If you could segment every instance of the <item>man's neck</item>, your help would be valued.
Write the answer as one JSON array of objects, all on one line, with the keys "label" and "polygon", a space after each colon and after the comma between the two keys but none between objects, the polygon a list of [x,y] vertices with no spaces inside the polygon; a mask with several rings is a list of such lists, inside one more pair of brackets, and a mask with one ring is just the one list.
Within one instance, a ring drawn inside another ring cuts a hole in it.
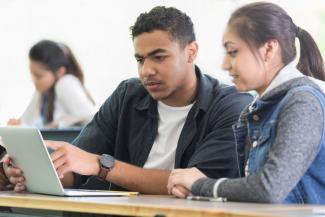
[{"label": "man's neck", "polygon": [[182,90],[178,90],[177,94],[176,94],[170,99],[166,100],[162,100],[163,103],[168,105],[171,106],[178,107],[185,106],[191,104],[195,101],[197,95],[198,89],[198,79],[196,75],[194,67],[192,68],[194,69],[188,72],[189,74],[185,81],[183,86],[179,87]]}]

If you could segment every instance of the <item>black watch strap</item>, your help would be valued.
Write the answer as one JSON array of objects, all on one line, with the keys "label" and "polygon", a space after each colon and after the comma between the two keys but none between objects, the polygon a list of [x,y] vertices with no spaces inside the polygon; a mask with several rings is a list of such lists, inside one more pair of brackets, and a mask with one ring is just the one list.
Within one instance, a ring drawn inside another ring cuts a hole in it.
[{"label": "black watch strap", "polygon": [[106,168],[100,165],[100,167],[99,174],[97,176],[104,180],[106,180],[107,175],[110,171],[110,169],[108,168]]}]

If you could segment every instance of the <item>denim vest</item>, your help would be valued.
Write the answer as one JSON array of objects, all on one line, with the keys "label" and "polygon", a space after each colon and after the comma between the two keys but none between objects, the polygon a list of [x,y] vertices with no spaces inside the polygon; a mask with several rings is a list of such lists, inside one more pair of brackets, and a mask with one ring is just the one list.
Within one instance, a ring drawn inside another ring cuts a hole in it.
[{"label": "denim vest", "polygon": [[[247,171],[250,175],[262,169],[268,157],[269,152],[276,139],[277,122],[283,108],[289,98],[295,93],[299,91],[307,91],[314,95],[318,99],[322,106],[324,115],[325,101],[325,96],[318,89],[306,85],[297,87],[290,90],[281,98],[268,101],[257,100],[253,107],[242,114],[237,124],[233,126],[237,148],[237,157],[240,174],[242,177],[246,161],[248,158],[248,166]],[[325,204],[325,129],[323,131],[320,148],[319,152],[311,165],[295,187],[291,191],[283,202],[286,203],[302,203]],[[249,151],[248,150],[245,156],[245,144],[248,143],[252,145]]]}]

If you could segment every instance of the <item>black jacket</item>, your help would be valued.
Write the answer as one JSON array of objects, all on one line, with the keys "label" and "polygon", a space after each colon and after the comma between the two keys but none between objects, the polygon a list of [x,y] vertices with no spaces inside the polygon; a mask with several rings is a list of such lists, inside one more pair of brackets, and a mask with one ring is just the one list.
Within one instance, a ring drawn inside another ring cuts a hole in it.
[{"label": "black jacket", "polygon": [[[179,168],[196,167],[208,176],[213,178],[226,177],[238,177],[239,173],[236,162],[235,155],[235,143],[232,129],[232,125],[237,121],[240,113],[247,104],[253,100],[251,95],[237,92],[234,87],[221,84],[215,79],[207,75],[202,74],[197,66],[196,73],[199,84],[198,94],[195,102],[188,115],[179,139],[176,151],[175,164],[175,168]],[[157,134],[158,124],[158,120],[157,101],[152,98],[143,86],[139,79],[134,78],[122,82],[109,98],[108,98],[95,115],[93,119],[82,131],[78,137],[74,142],[74,144],[86,151],[98,154],[107,153],[114,156],[118,160],[142,167],[146,161]],[[82,177],[75,174],[75,187],[79,187],[81,183],[85,182],[87,177]],[[114,186],[110,189],[119,189]]]}]

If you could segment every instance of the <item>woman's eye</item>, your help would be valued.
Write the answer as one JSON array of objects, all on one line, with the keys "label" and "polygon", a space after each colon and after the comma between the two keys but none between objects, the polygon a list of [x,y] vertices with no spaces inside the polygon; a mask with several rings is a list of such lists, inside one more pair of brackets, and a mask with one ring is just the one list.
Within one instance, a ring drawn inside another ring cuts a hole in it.
[{"label": "woman's eye", "polygon": [[235,56],[237,54],[238,50],[230,50],[232,51],[227,51],[227,54],[231,56]]},{"label": "woman's eye", "polygon": [[34,77],[35,79],[39,80],[44,76],[42,75],[34,75]]}]

